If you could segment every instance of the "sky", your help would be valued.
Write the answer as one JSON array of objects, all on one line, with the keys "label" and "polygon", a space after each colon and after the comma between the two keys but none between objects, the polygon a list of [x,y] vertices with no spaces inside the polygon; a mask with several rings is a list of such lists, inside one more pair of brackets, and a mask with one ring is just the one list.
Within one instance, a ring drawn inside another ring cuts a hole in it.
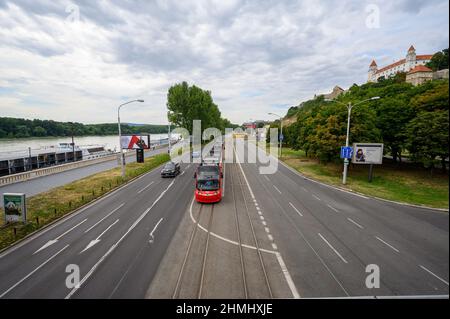
[{"label": "sky", "polygon": [[366,83],[368,67],[373,58],[380,67],[405,57],[410,44],[414,45],[418,54],[432,54],[449,46],[449,2],[445,0],[350,1],[346,0],[327,1],[259,0],[252,1],[220,0],[188,1],[168,0],[54,1],[18,0],[10,1],[0,0],[0,116],[47,119],[88,123],[117,122],[117,105],[132,99],[145,99],[144,103],[129,104],[121,110],[122,122],[161,124],[167,124],[167,91],[171,85],[184,81],[210,91],[223,116],[238,124],[251,120],[265,120],[274,119],[268,113],[285,114],[288,108],[311,98],[316,94],[329,93],[336,84],[346,89],[354,83],[361,84]]}]

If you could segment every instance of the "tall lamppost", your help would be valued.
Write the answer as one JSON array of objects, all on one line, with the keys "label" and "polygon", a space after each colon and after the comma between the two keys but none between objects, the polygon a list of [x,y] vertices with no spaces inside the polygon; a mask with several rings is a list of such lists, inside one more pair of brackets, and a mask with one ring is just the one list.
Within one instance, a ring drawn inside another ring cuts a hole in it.
[{"label": "tall lamppost", "polygon": [[129,101],[118,106],[118,126],[119,136],[120,156],[121,164],[122,176],[124,179],[125,175],[125,157],[123,153],[123,150],[121,140],[121,131],[120,114],[120,110],[122,106],[135,102],[144,102],[144,100],[140,99],[135,100]]},{"label": "tall lamppost", "polygon": [[[350,146],[349,145],[350,124],[351,111],[353,107],[368,101],[380,99],[379,95],[368,99],[363,100],[353,104],[349,101],[348,104],[343,103],[339,101],[329,99],[325,99],[326,102],[335,102],[342,105],[346,106],[348,110],[347,126],[346,141],[346,147]],[[344,162],[343,181],[341,182],[345,185],[346,184],[349,161],[347,157],[346,159],[345,157]]]},{"label": "tall lamppost", "polygon": [[284,137],[283,136],[283,131],[282,133],[283,126],[282,121],[283,117],[277,114],[270,112],[267,114],[272,115],[279,117],[280,121],[280,129],[279,146],[280,150],[279,155],[280,159],[282,156],[282,141]]}]

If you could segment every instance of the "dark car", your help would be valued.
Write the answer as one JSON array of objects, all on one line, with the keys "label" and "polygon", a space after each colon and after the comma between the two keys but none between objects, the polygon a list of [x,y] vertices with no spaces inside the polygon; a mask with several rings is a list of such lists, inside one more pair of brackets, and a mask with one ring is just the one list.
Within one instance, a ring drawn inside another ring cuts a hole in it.
[{"label": "dark car", "polygon": [[169,162],[164,167],[161,172],[161,177],[173,177],[177,176],[180,172],[180,165],[179,163]]}]

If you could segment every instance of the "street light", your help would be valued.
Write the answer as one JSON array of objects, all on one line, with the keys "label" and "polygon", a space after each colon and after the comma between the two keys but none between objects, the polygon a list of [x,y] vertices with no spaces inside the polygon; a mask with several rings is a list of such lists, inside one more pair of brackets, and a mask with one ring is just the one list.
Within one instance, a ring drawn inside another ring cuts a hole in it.
[{"label": "street light", "polygon": [[[351,112],[352,108],[358,105],[368,101],[380,99],[379,95],[368,99],[366,99],[355,104],[353,104],[350,102],[347,104],[343,103],[339,101],[329,99],[325,99],[326,102],[335,102],[342,105],[346,106],[348,110],[347,128],[346,139],[346,147],[350,146],[349,145],[350,124],[350,120]],[[345,186],[347,178],[347,174],[349,162],[348,158],[344,158],[344,163],[343,180],[342,182]]]},{"label": "street light", "polygon": [[270,112],[267,114],[276,116],[280,118],[280,133],[279,144],[280,152],[279,156],[281,159],[282,155],[282,143],[283,137],[282,128],[283,130],[282,121],[283,117],[275,113]]},{"label": "street light", "polygon": [[121,131],[120,114],[120,110],[122,106],[135,102],[144,102],[144,100],[140,99],[135,100],[129,101],[118,106],[118,121],[119,139],[120,153],[122,176],[124,179],[125,175],[125,157],[123,153],[123,150],[121,140]]}]

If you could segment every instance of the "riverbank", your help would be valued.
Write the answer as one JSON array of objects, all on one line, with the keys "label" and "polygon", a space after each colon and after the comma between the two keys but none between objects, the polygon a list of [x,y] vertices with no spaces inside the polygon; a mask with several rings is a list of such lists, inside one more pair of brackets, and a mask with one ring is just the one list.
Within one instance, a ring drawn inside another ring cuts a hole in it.
[{"label": "riverbank", "polygon": [[421,169],[408,163],[397,164],[386,160],[383,165],[374,165],[373,177],[372,182],[368,182],[368,167],[365,165],[359,165],[349,166],[349,172],[346,185],[342,185],[342,164],[329,163],[327,164],[321,164],[317,160],[306,157],[303,151],[297,151],[290,148],[283,148],[281,160],[304,175],[313,179],[332,185],[341,187],[364,194],[389,200],[411,204],[431,207],[449,209],[449,175],[437,171],[431,176],[429,170]]}]

